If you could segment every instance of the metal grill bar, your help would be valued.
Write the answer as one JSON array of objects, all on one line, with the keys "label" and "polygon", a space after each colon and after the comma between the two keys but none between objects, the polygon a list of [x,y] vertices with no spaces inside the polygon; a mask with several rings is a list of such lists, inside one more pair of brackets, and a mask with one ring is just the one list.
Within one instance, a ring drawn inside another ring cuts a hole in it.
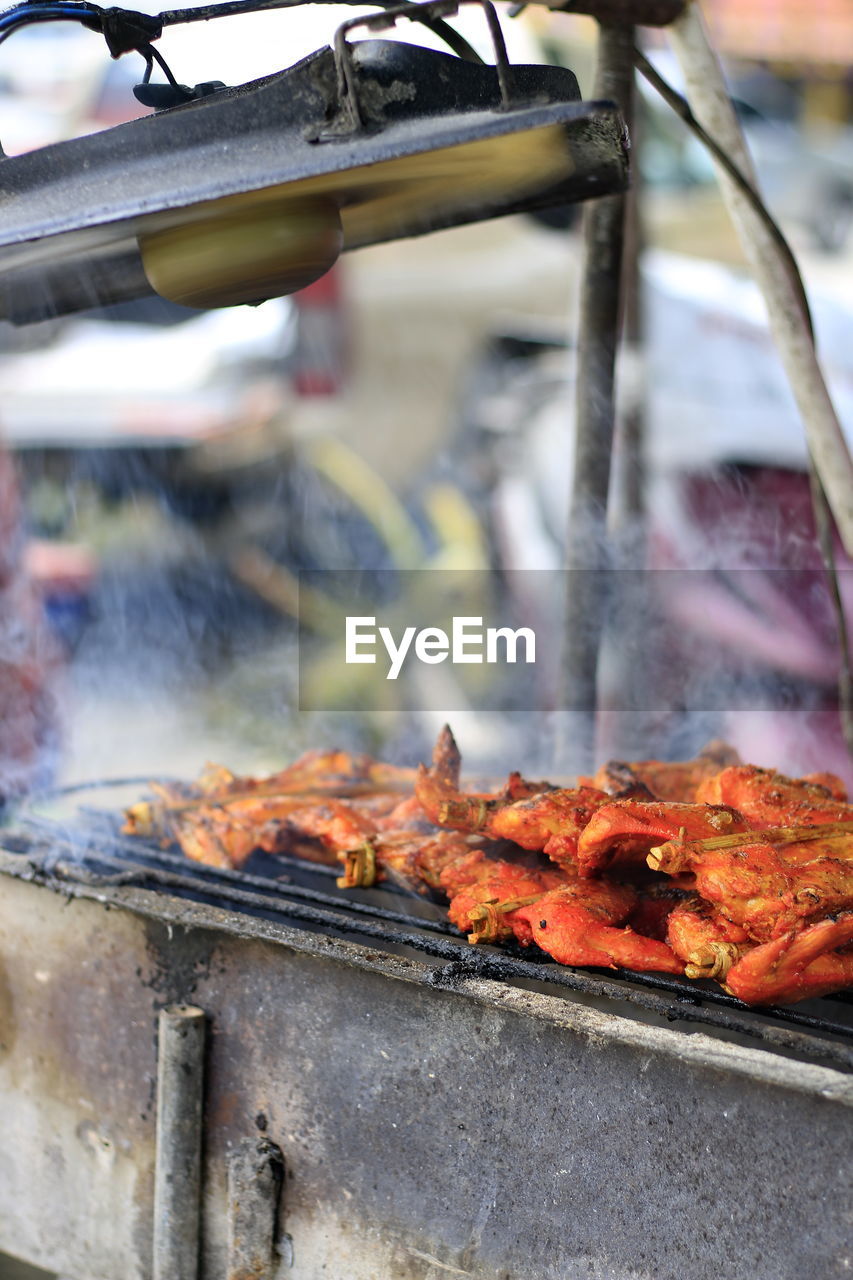
[{"label": "metal grill bar", "polygon": [[[112,846],[129,855],[122,863],[130,868],[125,879],[124,872],[119,883],[140,883],[140,862],[153,861],[166,869],[165,873],[149,876],[165,886],[196,887],[206,879],[220,880],[234,888],[218,892],[246,905],[258,905],[260,899],[254,894],[244,895],[246,886],[263,890],[265,906],[276,906],[282,897],[300,900],[408,926],[415,925],[419,928],[457,938],[457,934],[445,921],[428,919],[361,902],[339,894],[333,895],[292,883],[288,878],[274,879],[240,871],[191,863],[185,857],[155,848],[141,841],[131,841],[110,834],[108,838]],[[28,819],[28,823],[44,831],[54,844],[68,844],[78,855],[84,851],[90,861],[105,860],[103,841],[93,834],[77,836],[57,832],[52,823],[42,819]],[[337,877],[340,869],[286,855],[276,855],[277,860],[309,874]],[[175,869],[175,874],[169,874],[170,867]],[[118,861],[110,855],[109,862]]]},{"label": "metal grill bar", "polygon": [[[128,840],[96,827],[114,823],[113,814],[89,814],[101,822],[72,829],[41,817],[26,817],[27,825],[44,840],[42,867],[33,861],[34,876],[48,880],[117,886],[128,885],[157,887],[269,918],[295,921],[326,931],[359,936],[405,948],[444,963],[434,969],[433,983],[450,986],[469,976],[505,981],[527,980],[597,998],[622,1001],[670,1022],[693,1023],[755,1039],[766,1047],[853,1068],[852,1027],[793,1008],[750,1008],[726,993],[663,975],[618,970],[595,973],[513,956],[481,945],[475,948],[462,941],[446,922],[358,901],[348,894],[334,895],[272,878],[187,862],[185,858],[137,840]],[[309,874],[334,875],[335,869],[283,855],[275,860]],[[827,1036],[845,1037],[848,1043],[832,1039]]]}]

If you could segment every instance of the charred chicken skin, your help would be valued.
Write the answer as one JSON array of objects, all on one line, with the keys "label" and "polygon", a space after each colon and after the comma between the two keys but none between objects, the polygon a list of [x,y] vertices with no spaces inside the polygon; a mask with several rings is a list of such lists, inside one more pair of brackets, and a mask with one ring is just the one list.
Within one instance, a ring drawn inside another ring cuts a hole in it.
[{"label": "charred chicken skin", "polygon": [[690,892],[664,881],[632,885],[637,894],[637,900],[626,922],[633,929],[644,936],[671,944],[668,934],[670,917],[684,902],[690,896]]},{"label": "charred chicken skin", "polygon": [[592,785],[611,792],[622,790],[634,783],[646,785],[652,797],[665,801],[692,802],[699,785],[728,766],[739,763],[737,752],[726,743],[715,740],[707,745],[695,759],[689,761],[667,762],[648,760],[631,762],[611,761],[600,768],[592,781]]},{"label": "charred chicken skin", "polygon": [[750,765],[736,765],[725,769],[700,784],[696,793],[697,803],[733,806],[742,814],[752,829],[834,823],[853,820],[853,805],[842,802],[825,786],[803,779],[792,779],[769,770]]}]

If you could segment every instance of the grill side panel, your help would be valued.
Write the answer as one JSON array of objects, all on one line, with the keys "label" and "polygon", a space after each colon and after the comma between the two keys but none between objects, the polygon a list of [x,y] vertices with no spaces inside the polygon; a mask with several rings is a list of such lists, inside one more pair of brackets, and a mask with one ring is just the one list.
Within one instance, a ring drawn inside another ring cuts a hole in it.
[{"label": "grill side panel", "polygon": [[383,957],[332,939],[265,926],[235,928],[227,913],[144,893],[87,895],[69,901],[48,888],[2,877],[0,899],[0,1124],[5,1135],[0,1162],[0,1247],[40,1265],[91,1280],[150,1274],[157,1011],[168,1002],[198,1003],[210,1017],[205,1094],[203,1270],[207,1280],[224,1275],[227,1228],[226,1162],[239,1143],[261,1133],[281,1148],[287,1168],[280,1225],[283,1275],[300,1280],[431,1280],[456,1273],[484,1280],[687,1280],[723,1273],[731,1280],[789,1280],[842,1275],[849,1231],[850,1117],[843,1078],[830,1070],[788,1063],[763,1075],[751,1063],[765,1055],[633,1023],[576,1004],[483,982],[463,982],[458,990],[437,987],[419,962]]}]

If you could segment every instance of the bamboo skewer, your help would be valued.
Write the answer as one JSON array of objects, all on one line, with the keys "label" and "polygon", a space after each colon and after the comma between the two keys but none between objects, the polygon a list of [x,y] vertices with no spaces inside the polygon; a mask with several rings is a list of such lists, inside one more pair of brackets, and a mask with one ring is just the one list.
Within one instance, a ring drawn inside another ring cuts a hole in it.
[{"label": "bamboo skewer", "polygon": [[438,814],[438,822],[440,826],[451,825],[461,821],[466,823],[467,828],[473,832],[481,830],[485,825],[489,816],[490,808],[495,808],[494,804],[490,805],[486,799],[464,797],[459,799],[448,800],[441,803]]},{"label": "bamboo skewer", "polygon": [[725,982],[729,969],[750,949],[751,945],[728,942],[712,942],[690,953],[685,968],[685,976],[695,979],[715,979],[721,983]]},{"label": "bamboo skewer", "polygon": [[481,941],[488,942],[494,941],[500,934],[501,916],[520,907],[534,903],[544,896],[545,890],[532,895],[501,901],[494,900],[480,904],[472,908],[468,914],[473,926],[472,932],[467,935],[467,939],[471,945]]},{"label": "bamboo skewer", "polygon": [[371,840],[365,840],[363,844],[354,849],[347,850],[339,854],[344,867],[343,875],[336,879],[336,883],[339,888],[346,889],[372,886],[377,881],[376,848]]},{"label": "bamboo skewer", "polygon": [[686,841],[682,837],[651,848],[646,864],[653,870],[670,871],[680,870],[691,855],[723,849],[735,849],[759,843],[782,844],[804,843],[819,840],[837,840],[853,835],[853,821],[803,826],[780,827],[726,834],[701,840]]}]

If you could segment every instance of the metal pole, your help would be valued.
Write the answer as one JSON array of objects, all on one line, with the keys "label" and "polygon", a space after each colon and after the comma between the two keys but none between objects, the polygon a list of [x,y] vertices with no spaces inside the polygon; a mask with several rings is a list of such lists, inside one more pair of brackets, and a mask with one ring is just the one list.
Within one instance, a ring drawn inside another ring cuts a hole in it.
[{"label": "metal pole", "polygon": [[195,1280],[198,1268],[203,1060],[205,1037],[205,1014],[200,1008],[177,1005],[162,1009],[159,1019],[153,1266],[153,1280]]},{"label": "metal pole", "polygon": [[[569,771],[588,771],[593,765],[597,695],[597,668],[606,606],[605,571],[610,561],[606,523],[615,412],[614,373],[621,318],[622,271],[626,200],[623,194],[600,198],[586,207],[584,217],[584,261],[578,329],[574,461],[565,564],[568,572],[560,706],[584,711],[580,729],[562,746],[560,766]],[[632,98],[634,27],[600,25],[595,97],[616,100],[628,120]]]},{"label": "metal pole", "polygon": [[[630,87],[631,112],[632,182],[626,196],[625,240],[623,254],[623,280],[624,302],[622,363],[629,362],[630,397],[625,405],[618,430],[619,477],[621,482],[614,506],[615,526],[623,534],[644,544],[646,501],[644,330],[644,303],[640,261],[645,245],[645,230],[643,222],[643,188],[638,159],[642,146],[641,125],[636,113],[636,86],[633,81]],[[642,547],[632,547],[632,564],[642,561]]]}]

